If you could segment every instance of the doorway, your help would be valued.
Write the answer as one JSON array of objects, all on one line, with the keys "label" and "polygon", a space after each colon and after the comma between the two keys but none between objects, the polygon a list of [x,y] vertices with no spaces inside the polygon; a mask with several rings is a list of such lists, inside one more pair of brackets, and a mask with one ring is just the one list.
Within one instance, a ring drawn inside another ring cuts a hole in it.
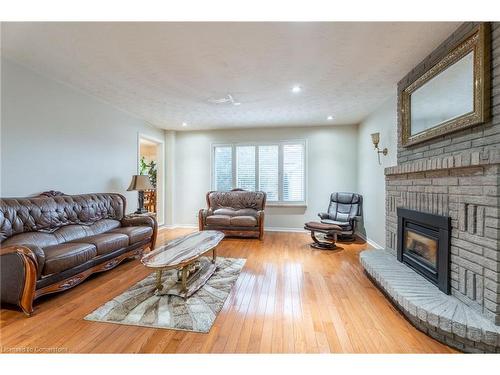
[{"label": "doorway", "polygon": [[165,164],[164,159],[164,141],[143,134],[139,134],[138,139],[138,174],[148,175],[152,184],[156,188],[153,190],[144,191],[144,207],[150,212],[155,214],[159,225],[164,225],[164,202],[165,180],[164,168]]}]

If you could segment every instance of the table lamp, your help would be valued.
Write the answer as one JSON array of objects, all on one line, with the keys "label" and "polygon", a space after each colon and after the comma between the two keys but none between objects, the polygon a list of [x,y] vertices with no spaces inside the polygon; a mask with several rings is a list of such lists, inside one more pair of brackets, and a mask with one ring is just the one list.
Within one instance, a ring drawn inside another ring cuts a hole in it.
[{"label": "table lamp", "polygon": [[144,207],[144,190],[153,190],[154,188],[150,181],[149,176],[145,175],[133,175],[130,185],[126,191],[138,191],[138,209],[134,212],[137,214],[143,214],[148,212]]}]

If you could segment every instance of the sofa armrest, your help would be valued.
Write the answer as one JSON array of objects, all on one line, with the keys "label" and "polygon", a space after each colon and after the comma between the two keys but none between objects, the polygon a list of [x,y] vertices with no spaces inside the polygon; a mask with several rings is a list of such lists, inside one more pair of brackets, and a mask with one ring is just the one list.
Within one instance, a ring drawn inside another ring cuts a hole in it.
[{"label": "sofa armrest", "polygon": [[207,209],[200,209],[199,212],[198,217],[199,231],[205,230],[204,229],[204,228],[206,224],[206,218],[211,214],[211,210]]},{"label": "sofa armrest", "polygon": [[156,219],[152,216],[145,215],[141,216],[128,216],[124,217],[121,221],[121,225],[124,227],[137,226],[148,226],[153,229],[153,233],[151,243],[151,249],[152,251],[155,247],[157,237],[158,225]]},{"label": "sofa armrest", "polygon": [[156,220],[151,216],[127,216],[121,220],[121,224],[123,227],[136,226],[148,226],[154,229],[156,225]]},{"label": "sofa armrest", "polygon": [[38,264],[36,255],[31,249],[25,246],[14,245],[0,248],[0,298],[2,303],[7,303],[17,305],[29,316],[33,311],[33,302],[35,293],[38,270]]},{"label": "sofa armrest", "polygon": [[264,221],[265,215],[264,210],[259,210],[257,213],[257,219],[259,230],[259,239],[262,239],[264,234]]}]

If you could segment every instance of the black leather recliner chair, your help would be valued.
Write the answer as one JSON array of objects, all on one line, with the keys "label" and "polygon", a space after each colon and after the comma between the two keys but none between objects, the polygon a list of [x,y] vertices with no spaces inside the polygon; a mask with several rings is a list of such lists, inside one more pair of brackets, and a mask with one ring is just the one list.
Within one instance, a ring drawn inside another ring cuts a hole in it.
[{"label": "black leather recliner chair", "polygon": [[342,228],[342,232],[338,235],[345,238],[353,238],[356,227],[356,223],[361,219],[362,201],[362,196],[355,193],[341,192],[331,193],[330,202],[327,213],[319,213],[318,215],[321,219],[321,223],[338,225]]}]

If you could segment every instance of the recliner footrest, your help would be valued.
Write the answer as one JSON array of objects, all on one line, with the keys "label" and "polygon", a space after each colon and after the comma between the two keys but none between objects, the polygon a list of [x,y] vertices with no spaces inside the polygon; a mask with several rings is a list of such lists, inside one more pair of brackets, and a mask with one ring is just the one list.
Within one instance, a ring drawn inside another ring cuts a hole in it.
[{"label": "recliner footrest", "polygon": [[[328,224],[317,222],[308,222],[304,224],[304,229],[309,230],[312,238],[314,242],[310,246],[314,248],[321,249],[336,249],[337,234],[340,234],[342,231],[341,227],[332,224]],[[316,231],[325,235],[323,239],[321,239],[316,236]]]}]

